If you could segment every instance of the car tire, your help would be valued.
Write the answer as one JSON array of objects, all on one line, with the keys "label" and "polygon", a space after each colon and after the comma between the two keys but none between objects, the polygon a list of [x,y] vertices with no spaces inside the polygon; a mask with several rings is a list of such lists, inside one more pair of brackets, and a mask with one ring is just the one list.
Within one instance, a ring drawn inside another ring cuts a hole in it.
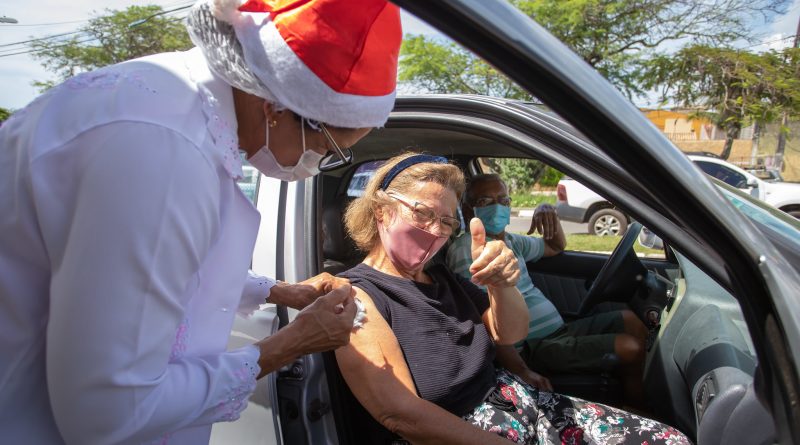
[{"label": "car tire", "polygon": [[590,217],[588,224],[588,233],[599,236],[620,236],[624,234],[627,229],[628,224],[627,219],[623,213],[615,209],[609,208],[605,208],[597,211]]}]

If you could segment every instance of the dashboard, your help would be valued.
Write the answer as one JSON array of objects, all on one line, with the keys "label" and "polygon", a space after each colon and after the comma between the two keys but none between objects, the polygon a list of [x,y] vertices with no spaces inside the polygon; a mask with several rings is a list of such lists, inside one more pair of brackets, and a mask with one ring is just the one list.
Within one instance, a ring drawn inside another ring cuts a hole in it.
[{"label": "dashboard", "polygon": [[754,378],[757,362],[740,307],[736,299],[684,256],[674,251],[679,266],[667,295],[668,300],[660,316],[660,327],[646,361],[645,380],[646,394],[657,412],[672,419],[680,429],[696,436],[696,443],[711,444],[738,443],[767,443],[775,436],[771,417],[756,396],[754,388]]}]

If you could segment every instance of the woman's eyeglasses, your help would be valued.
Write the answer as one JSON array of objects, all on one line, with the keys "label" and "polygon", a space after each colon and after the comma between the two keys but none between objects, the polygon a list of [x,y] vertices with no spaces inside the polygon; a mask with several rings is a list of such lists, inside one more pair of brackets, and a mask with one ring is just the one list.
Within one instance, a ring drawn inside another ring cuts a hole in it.
[{"label": "woman's eyeglasses", "polygon": [[460,222],[457,218],[446,216],[440,216],[431,208],[419,202],[413,202],[397,195],[392,193],[388,195],[403,204],[411,211],[413,221],[426,228],[432,225],[438,221],[440,229],[443,234],[449,235],[457,232],[460,227]]}]

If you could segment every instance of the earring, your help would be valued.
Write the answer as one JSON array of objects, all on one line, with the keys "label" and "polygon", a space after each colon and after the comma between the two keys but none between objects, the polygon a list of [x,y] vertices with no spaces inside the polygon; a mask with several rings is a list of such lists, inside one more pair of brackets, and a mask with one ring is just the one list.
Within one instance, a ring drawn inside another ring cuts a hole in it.
[{"label": "earring", "polygon": [[276,127],[277,123],[277,120],[273,120],[269,122],[269,127],[272,128]]}]

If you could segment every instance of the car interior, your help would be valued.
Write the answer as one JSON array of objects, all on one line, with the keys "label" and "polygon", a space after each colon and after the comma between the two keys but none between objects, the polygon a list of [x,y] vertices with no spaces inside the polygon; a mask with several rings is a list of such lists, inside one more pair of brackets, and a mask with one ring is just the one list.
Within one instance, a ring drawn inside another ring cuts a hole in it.
[{"label": "car interior", "polygon": [[[650,327],[644,384],[650,411],[644,414],[677,427],[693,440],[702,443],[764,443],[774,439],[773,421],[754,390],[757,363],[753,347],[737,300],[670,245],[668,236],[662,236],[665,254],[658,258],[641,258],[632,251],[642,225],[631,225],[612,254],[568,250],[559,255],[528,264],[533,281],[552,300],[566,320],[594,312],[629,307]],[[556,141],[544,141],[531,137],[526,141],[509,129],[507,138],[498,137],[496,132],[482,132],[478,119],[471,123],[467,117],[459,126],[388,123],[386,128],[375,130],[352,148],[356,156],[352,165],[319,175],[312,190],[317,217],[316,269],[309,274],[325,272],[336,274],[360,262],[364,256],[348,237],[342,223],[344,208],[355,198],[351,181],[363,181],[365,163],[384,160],[405,150],[422,151],[447,157],[469,176],[483,172],[479,157],[533,158],[546,142],[546,150],[559,151]],[[306,357],[324,367],[331,404],[312,406],[304,417],[296,402],[301,385],[289,372],[282,372],[277,379],[278,402],[285,443],[308,443],[307,424],[332,410],[339,443],[391,443],[396,439],[371,418],[350,393],[337,368],[334,353],[323,353],[321,365],[314,357]],[[614,360],[611,356],[606,371],[596,375],[548,375],[558,392],[619,406],[622,386],[614,374]],[[442,261],[446,247],[431,261]]]}]

